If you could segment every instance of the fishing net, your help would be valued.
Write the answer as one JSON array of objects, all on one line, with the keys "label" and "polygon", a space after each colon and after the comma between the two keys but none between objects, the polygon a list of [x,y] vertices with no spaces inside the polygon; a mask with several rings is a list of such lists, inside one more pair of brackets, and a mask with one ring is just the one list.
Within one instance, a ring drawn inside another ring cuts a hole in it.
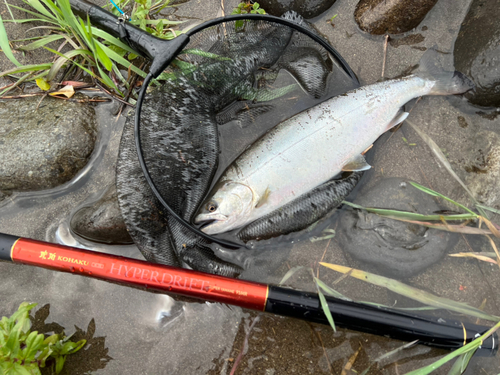
[{"label": "fishing net", "polygon": [[[307,108],[358,86],[357,80],[321,45],[306,35],[289,27],[272,22],[259,20],[240,20],[220,23],[194,34],[185,48],[172,62],[159,79],[150,85],[141,114],[141,139],[144,159],[156,186],[164,199],[177,214],[191,222],[197,210],[213,184],[231,162],[247,147],[272,127]],[[137,159],[132,118],[128,119],[122,136],[117,166],[117,185],[119,204],[129,232],[138,247],[147,260],[174,266],[188,266],[196,270],[234,277],[250,264],[246,255],[228,263],[214,254],[222,249],[184,226],[164,209],[150,190]],[[330,181],[272,213],[236,231],[221,235],[258,246],[259,242],[302,230],[334,210],[355,186],[360,176],[358,172]],[[307,27],[302,18],[290,12],[283,16]],[[248,254],[247,249],[241,249],[242,254]]]}]

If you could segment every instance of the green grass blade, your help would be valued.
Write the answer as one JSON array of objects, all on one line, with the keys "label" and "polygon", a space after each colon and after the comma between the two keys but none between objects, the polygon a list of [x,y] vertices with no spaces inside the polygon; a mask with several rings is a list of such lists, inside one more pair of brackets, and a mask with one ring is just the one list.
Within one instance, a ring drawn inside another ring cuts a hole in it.
[{"label": "green grass blade", "polygon": [[282,285],[292,276],[298,271],[305,268],[304,266],[295,266],[297,267],[292,267],[283,277],[281,281],[280,281],[278,285]]},{"label": "green grass blade", "polygon": [[[46,22],[54,24],[59,26],[60,25],[57,21],[52,18],[47,17],[39,13],[20,7],[10,4],[9,4],[11,7],[19,10],[37,17],[36,19],[29,19],[31,20],[23,19],[16,19],[16,22],[21,22],[26,21],[24,22],[39,21]],[[27,4],[29,3],[24,2]]]},{"label": "green grass blade", "polygon": [[382,276],[344,266],[320,262],[320,264],[326,267],[341,273],[349,273],[350,276],[366,282],[386,288],[394,292],[422,303],[426,305],[449,310],[479,318],[492,321],[499,321],[500,317],[488,314],[478,309],[463,303],[454,301],[443,297],[439,297],[433,294],[416,288],[395,280]]},{"label": "green grass blade", "polygon": [[129,68],[140,76],[144,78],[145,78],[147,74],[143,71],[121,56],[120,55],[103,44],[99,42],[96,42],[97,46],[98,44],[102,50],[106,53],[109,58],[119,64],[123,65],[124,67],[128,69]]},{"label": "green grass blade", "polygon": [[0,18],[0,47],[6,56],[13,64],[17,66],[21,66],[22,64],[18,62],[13,53],[10,47],[8,38],[3,22],[1,15]]},{"label": "green grass blade", "polygon": [[93,35],[94,35],[113,45],[117,46],[131,53],[137,54],[136,53],[138,52],[134,50],[129,46],[113,36],[106,32],[97,28],[93,27],[92,26],[92,31]]},{"label": "green grass blade", "polygon": [[58,21],[58,18],[48,11],[45,6],[41,4],[39,0],[27,0],[24,2],[28,4],[38,12],[44,16],[54,21]]},{"label": "green grass blade", "polygon": [[480,204],[476,204],[477,207],[480,208],[484,209],[497,214],[500,214],[500,210],[495,209],[491,207],[485,206]]},{"label": "green grass blade", "polygon": [[319,287],[327,294],[333,297],[348,301],[352,301],[352,300],[327,285],[322,281],[319,279],[315,277],[314,280]]},{"label": "green grass blade", "polygon": [[464,373],[473,355],[475,354],[476,350],[471,350],[465,353],[464,353],[459,356],[450,370],[447,375],[460,375]]},{"label": "green grass blade", "polygon": [[[90,41],[95,52],[95,54],[98,59],[108,71],[111,71],[113,67],[113,64],[109,57],[105,54],[101,47],[96,43],[95,42],[92,32],[89,15],[87,13],[87,25],[88,29],[87,29],[89,41]],[[83,22],[81,22],[83,28],[85,29],[85,27],[83,27]]]},{"label": "green grass blade", "polygon": [[470,214],[442,215],[426,215],[415,213],[396,210],[387,209],[383,209],[364,207],[347,201],[343,201],[342,203],[352,207],[385,216],[389,216],[393,218],[396,218],[408,220],[416,220],[420,221],[424,220],[439,221],[443,218],[443,219],[448,221],[459,220],[470,220],[477,219],[478,215],[474,213]]},{"label": "green grass blade", "polygon": [[316,286],[322,309],[328,321],[334,332],[336,332],[336,327],[332,316],[327,302],[325,297],[321,291],[317,283]]},{"label": "green grass blade", "polygon": [[52,65],[52,63],[44,63],[46,64],[26,65],[17,67],[0,73],[0,77],[11,74],[13,74],[31,71],[36,71],[40,70],[49,69]]},{"label": "green grass blade", "polygon": [[60,70],[65,64],[65,63],[70,62],[69,60],[76,56],[81,55],[90,55],[91,57],[91,53],[87,50],[79,49],[77,50],[73,50],[66,53],[58,58],[53,64],[51,68],[48,73],[47,78],[48,81],[52,81]]},{"label": "green grass blade", "polygon": [[50,36],[42,37],[44,38],[24,46],[18,48],[18,49],[26,51],[31,51],[44,46],[45,45],[51,42],[65,38],[61,35],[48,35]]},{"label": "green grass blade", "polygon": [[[93,77],[103,82],[103,80],[91,71],[80,64],[79,64],[74,61],[73,62],[73,63]],[[54,50],[47,47],[43,47],[50,51],[56,54],[61,57],[65,58],[67,61],[68,59],[66,56],[59,52]],[[85,51],[87,50],[82,50]],[[90,52],[89,53],[90,55]]]},{"label": "green grass blade", "polygon": [[191,49],[185,49],[178,55],[189,54],[190,54],[204,57],[213,59],[219,61],[231,61],[232,59],[228,57],[219,56],[219,55],[201,50],[199,49],[193,48]]},{"label": "green grass blade", "polygon": [[499,322],[484,334],[463,347],[456,350],[437,361],[431,364],[420,369],[415,370],[407,373],[404,375],[426,375],[432,372],[454,358],[468,352],[477,350],[484,340],[496,331],[500,326],[500,322]]},{"label": "green grass blade", "polygon": [[410,182],[411,185],[429,195],[439,197],[457,206],[474,215],[476,215],[475,213],[463,205],[431,189],[423,186],[414,182]]}]

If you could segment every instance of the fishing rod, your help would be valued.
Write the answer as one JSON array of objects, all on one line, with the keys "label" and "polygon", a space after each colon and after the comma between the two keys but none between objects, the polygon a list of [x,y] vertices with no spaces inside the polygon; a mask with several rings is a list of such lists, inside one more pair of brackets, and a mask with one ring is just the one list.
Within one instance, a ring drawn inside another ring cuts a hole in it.
[{"label": "fishing rod", "polygon": [[[133,287],[145,288],[149,290],[238,306],[243,308],[296,318],[316,323],[329,324],[317,294],[290,289],[278,286],[231,278],[113,255],[9,235],[0,233],[0,261],[7,261],[49,269],[89,277]],[[326,297],[327,304],[336,325],[349,329],[388,337],[405,341],[417,340],[421,344],[446,349],[457,349],[470,342],[486,332],[490,328],[467,322],[415,315],[387,308],[372,306],[330,297]],[[498,347],[498,337],[495,333],[485,339],[478,353],[484,356],[494,356]]]}]

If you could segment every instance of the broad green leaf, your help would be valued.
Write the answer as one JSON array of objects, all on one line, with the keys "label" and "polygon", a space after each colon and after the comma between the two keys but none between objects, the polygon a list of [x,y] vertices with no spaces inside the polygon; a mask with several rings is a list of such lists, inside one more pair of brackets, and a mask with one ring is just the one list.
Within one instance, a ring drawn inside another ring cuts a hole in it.
[{"label": "broad green leaf", "polygon": [[39,88],[44,91],[46,91],[50,90],[51,86],[49,82],[43,78],[38,78],[37,80],[36,78],[36,83]]},{"label": "broad green leaf", "polygon": [[16,372],[13,372],[17,375],[32,375],[26,368],[19,363],[14,363],[13,370]]},{"label": "broad green leaf", "polygon": [[56,357],[56,374],[58,374],[62,371],[66,358],[66,356],[59,356],[61,357]]},{"label": "broad green leaf", "polygon": [[454,301],[443,297],[439,297],[430,293],[405,284],[401,282],[382,276],[344,266],[320,262],[320,264],[335,271],[342,273],[349,273],[350,276],[366,282],[386,288],[394,292],[420,302],[427,305],[433,306],[438,308],[445,309],[492,321],[499,321],[500,317],[488,314],[478,309],[463,303]]},{"label": "broad green leaf", "polygon": [[43,46],[51,42],[62,39],[65,37],[61,35],[50,35],[45,37],[44,38],[29,44],[25,46],[19,47],[20,50],[29,51],[34,50]]},{"label": "broad green leaf", "polygon": [[8,38],[1,16],[0,17],[0,48],[1,48],[3,52],[10,61],[17,66],[21,66],[21,63],[18,62],[13,53],[10,47]]}]

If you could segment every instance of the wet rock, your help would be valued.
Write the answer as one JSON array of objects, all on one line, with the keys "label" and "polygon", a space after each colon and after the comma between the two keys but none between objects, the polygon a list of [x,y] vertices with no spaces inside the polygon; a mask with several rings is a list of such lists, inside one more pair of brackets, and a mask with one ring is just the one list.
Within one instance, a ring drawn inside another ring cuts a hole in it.
[{"label": "wet rock", "polygon": [[477,200],[488,206],[500,208],[500,191],[498,187],[500,183],[500,137],[497,133],[490,131],[480,131],[475,136],[471,147],[463,155],[470,155],[464,160],[465,164],[463,167],[469,174],[466,178],[465,182]]},{"label": "wet rock", "polygon": [[35,97],[19,100],[12,100],[0,102],[0,161],[0,190],[28,191],[52,188],[71,180],[87,163],[93,150],[96,137],[96,130],[94,109],[88,105],[60,100],[47,97],[40,104],[40,97]]},{"label": "wet rock", "polygon": [[89,206],[84,207],[75,212],[70,223],[71,230],[80,237],[95,242],[113,244],[129,244],[133,243],[122,217],[118,202],[116,188],[113,184],[100,199]]},{"label": "wet rock", "polygon": [[268,14],[276,16],[282,16],[287,11],[291,10],[296,12],[304,18],[308,19],[316,17],[330,8],[334,4],[336,0],[282,0],[278,1],[274,0],[261,0],[259,3],[261,8],[265,10]]},{"label": "wet rock", "polygon": [[[450,245],[451,233],[381,217],[377,215],[356,210],[347,210],[340,219],[338,235],[339,244],[343,250],[366,265],[365,269],[374,271],[390,277],[401,278],[410,277],[422,271],[442,258]],[[381,181],[367,192],[356,199],[355,203],[367,207],[375,207],[401,210],[426,214],[430,214],[440,209],[434,201],[432,197],[411,186],[407,180],[399,178],[388,178]]]},{"label": "wet rock", "polygon": [[498,2],[485,0],[474,0],[467,15],[462,23],[459,34],[454,47],[454,59],[456,69],[469,76],[477,86],[465,96],[475,105],[500,107],[500,8]]},{"label": "wet rock", "polygon": [[437,0],[360,0],[356,7],[354,16],[357,23],[362,30],[374,35],[395,34],[404,33],[417,27],[427,14],[437,2]]}]

